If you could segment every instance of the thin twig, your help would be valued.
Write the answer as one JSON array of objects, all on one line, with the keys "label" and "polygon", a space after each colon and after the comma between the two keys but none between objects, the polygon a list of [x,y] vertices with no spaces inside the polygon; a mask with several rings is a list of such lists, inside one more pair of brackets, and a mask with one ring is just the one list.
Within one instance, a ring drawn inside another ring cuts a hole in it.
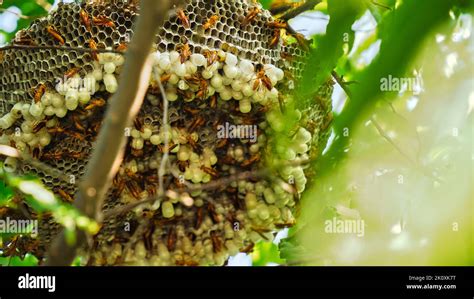
[{"label": "thin twig", "polygon": [[272,6],[269,10],[272,15],[278,15],[286,12],[292,9],[294,7],[290,4],[285,4],[287,5],[280,5],[273,7]]},{"label": "thin twig", "polygon": [[[219,187],[227,186],[231,183],[236,181],[243,180],[251,178],[257,178],[262,176],[263,172],[268,172],[260,169],[259,171],[252,171],[244,172],[211,182],[206,184],[198,185],[194,185],[178,190],[181,192],[186,192],[191,193],[197,191],[213,190]],[[107,218],[117,216],[123,214],[132,210],[139,206],[146,204],[155,202],[157,200],[164,198],[164,194],[152,197],[123,206],[115,208],[104,214],[104,218]]]},{"label": "thin twig", "polygon": [[[175,179],[181,179],[182,175],[177,169],[173,168],[169,160],[168,161],[168,167],[170,172]],[[184,185],[189,188],[193,186],[194,185],[190,183],[185,180],[181,183]]]},{"label": "thin twig", "polygon": [[388,101],[387,103],[394,114],[401,118],[406,122],[409,123],[415,133],[417,141],[417,145],[418,145],[417,149],[417,153],[416,158],[417,164],[420,164],[421,146],[422,143],[420,135],[414,124],[412,122],[397,111],[392,102]]},{"label": "thin twig", "polygon": [[[263,169],[243,172],[223,178],[204,184],[196,184],[188,186],[179,190],[181,193],[185,192],[190,193],[198,191],[203,191],[214,190],[220,188],[226,187],[232,183],[242,180],[253,179],[265,177],[268,177],[272,175],[271,169],[265,168]],[[106,213],[104,213],[104,219],[117,216],[128,212],[142,205],[154,202],[164,197],[164,193],[163,195],[156,197],[150,197],[144,200],[139,201],[126,205],[114,208]],[[274,168],[289,166],[301,166],[309,164],[311,162],[308,160],[304,160],[293,163],[285,163]]]},{"label": "thin twig", "polygon": [[345,82],[343,78],[338,75],[336,71],[333,71],[331,72],[332,76],[341,87],[349,98],[353,97],[352,96],[350,89],[346,86],[351,83],[349,82]]},{"label": "thin twig", "polygon": [[159,183],[158,188],[158,195],[159,197],[164,195],[164,178],[166,167],[169,157],[169,115],[168,114],[169,102],[162,84],[159,79],[158,82],[163,101],[163,123],[162,127],[164,128],[163,135],[164,133],[164,153],[161,160],[158,172]]},{"label": "thin twig", "polygon": [[287,21],[291,19],[296,17],[302,13],[307,12],[305,11],[313,10],[315,6],[319,4],[322,0],[308,0],[303,4],[289,11],[279,18],[285,21]]},{"label": "thin twig", "polygon": [[372,4],[383,8],[387,10],[392,11],[393,9],[389,6],[385,5],[374,0],[371,1]]},{"label": "thin twig", "polygon": [[385,133],[385,132],[375,119],[376,118],[372,117],[370,119],[372,123],[380,135],[387,141],[403,156],[412,163],[416,164],[416,161],[415,161],[403,151],[389,135]]},{"label": "thin twig", "polygon": [[418,163],[407,154],[403,151],[403,149],[399,147],[397,143],[387,134],[385,132],[383,129],[374,118],[375,117],[371,117],[370,119],[372,123],[380,135],[388,142],[404,157],[425,175],[428,177],[432,178],[434,180],[439,183],[444,182],[444,180],[438,177],[431,173],[424,167]]},{"label": "thin twig", "polygon": [[21,19],[36,19],[44,16],[46,15],[29,16],[24,15],[20,13],[15,12],[5,8],[0,8],[0,12],[13,14],[14,15]]},{"label": "thin twig", "polygon": [[49,11],[51,9],[52,5],[48,2],[44,0],[37,0],[35,1],[37,5],[41,6],[45,11]]}]

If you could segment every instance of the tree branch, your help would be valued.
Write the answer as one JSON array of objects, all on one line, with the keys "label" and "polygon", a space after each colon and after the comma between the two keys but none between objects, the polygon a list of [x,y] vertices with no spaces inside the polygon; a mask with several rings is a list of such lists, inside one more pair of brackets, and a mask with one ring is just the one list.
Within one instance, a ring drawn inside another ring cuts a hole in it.
[{"label": "tree branch", "polygon": [[350,90],[347,86],[348,85],[356,82],[346,82],[343,77],[338,75],[336,71],[333,70],[331,73],[332,76],[335,80],[340,86],[349,98],[353,97],[352,96],[352,94]]},{"label": "tree branch", "polygon": [[[163,24],[165,17],[172,5],[177,3],[177,0],[164,0],[160,1],[148,0],[142,0],[139,19],[126,55],[126,62],[120,80],[118,92],[114,94],[109,102],[107,112],[104,119],[104,124],[99,134],[97,143],[88,164],[86,172],[79,185],[79,189],[76,195],[75,205],[81,212],[94,219],[99,220],[100,207],[115,175],[120,167],[124,154],[126,142],[125,129],[131,125],[141,106],[148,87],[152,69],[150,54],[159,27]],[[77,231],[77,240],[74,245],[67,244],[63,233],[59,234],[52,244],[47,256],[46,265],[56,266],[61,265],[70,265],[76,253],[76,249],[82,246],[87,239],[86,234]]]},{"label": "tree branch", "polygon": [[289,11],[279,18],[285,21],[289,21],[290,19],[294,18],[302,13],[307,12],[305,11],[313,10],[315,6],[321,2],[321,0],[309,0],[307,1],[301,5]]},{"label": "tree branch", "polygon": [[[5,8],[0,8],[0,13],[8,13],[16,16],[21,19],[33,19],[42,17],[45,15],[31,16],[27,16],[20,13],[15,12]],[[1,0],[0,3],[1,5]]]},{"label": "tree branch", "polygon": [[169,157],[169,144],[170,140],[169,135],[169,117],[168,113],[169,109],[169,103],[164,89],[162,84],[159,80],[158,83],[163,100],[163,122],[162,127],[164,131],[163,133],[165,138],[164,143],[164,151],[158,171],[159,184],[158,187],[158,197],[163,196],[164,192],[164,178],[166,167]]}]

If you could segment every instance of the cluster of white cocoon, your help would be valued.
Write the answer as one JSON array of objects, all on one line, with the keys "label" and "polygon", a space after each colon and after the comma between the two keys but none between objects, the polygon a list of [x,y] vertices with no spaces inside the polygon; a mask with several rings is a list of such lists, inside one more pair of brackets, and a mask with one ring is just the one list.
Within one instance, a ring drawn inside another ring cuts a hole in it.
[{"label": "cluster of white cocoon", "polygon": [[[5,130],[11,128],[17,121],[23,120],[19,128],[13,133],[9,135],[3,134],[0,138],[0,144],[10,145],[12,140],[19,151],[23,152],[36,147],[42,148],[50,144],[52,136],[48,133],[48,129],[57,126],[60,119],[66,117],[68,113],[74,111],[79,107],[85,107],[91,100],[93,95],[100,90],[105,90],[110,93],[117,92],[118,84],[115,74],[119,73],[124,61],[123,55],[111,53],[102,53],[98,55],[99,61],[95,63],[94,70],[82,77],[77,74],[69,78],[60,78],[59,83],[57,83],[54,90],[48,90],[42,95],[41,100],[37,102],[32,98],[31,103],[18,102],[14,105],[10,112],[0,118],[0,129]],[[47,117],[54,117],[46,123],[46,126],[36,133],[33,133],[35,126]]]},{"label": "cluster of white cocoon", "polygon": [[[289,140],[289,144],[281,145],[277,146],[276,151],[279,156],[276,160],[295,162],[307,160],[309,159],[309,150],[310,152],[313,137],[309,131],[302,127],[300,127],[296,132],[296,134]],[[280,174],[284,181],[288,182],[293,180],[297,190],[300,193],[304,191],[307,181],[303,166],[286,166],[279,170]],[[267,115],[267,121],[271,129],[280,133],[283,128],[283,116],[279,110],[272,110]],[[301,112],[296,109],[296,113],[298,116],[298,121],[301,117]]]},{"label": "cluster of white cocoon", "polygon": [[271,81],[273,88],[269,91],[262,83],[258,84],[258,88],[254,89],[256,80],[258,80],[256,66],[249,60],[242,59],[231,53],[227,53],[223,51],[218,52],[219,60],[210,65],[204,55],[197,53],[192,54],[188,60],[181,64],[180,53],[176,51],[162,53],[158,51],[153,54],[154,61],[153,78],[155,82],[161,80],[162,75],[171,75],[166,88],[166,93],[168,101],[175,101],[179,98],[178,90],[186,91],[191,90],[194,95],[190,98],[185,99],[185,101],[193,101],[200,87],[190,85],[187,81],[186,78],[200,72],[203,79],[207,80],[207,86],[206,99],[218,92],[220,100],[227,101],[233,99],[239,101],[239,105],[241,113],[246,113],[250,112],[252,108],[252,104],[258,103],[265,106],[269,101],[278,102],[279,91],[275,88],[279,81],[284,80],[284,71],[271,64],[264,65],[265,73]]},{"label": "cluster of white cocoon", "polygon": [[[210,168],[217,163],[217,158],[214,152],[209,148],[204,148],[201,155],[196,154],[188,143],[190,138],[195,142],[199,142],[199,135],[195,132],[189,134],[185,129],[172,127],[167,131],[163,129],[153,128],[145,124],[141,132],[135,129],[131,130],[131,147],[134,149],[139,150],[143,149],[145,141],[149,140],[152,145],[160,146],[164,146],[166,138],[170,144],[177,145],[171,151],[172,154],[176,154],[177,160],[183,162],[190,161],[189,165],[183,174],[185,179],[193,182],[194,183],[206,183],[211,180],[211,176],[203,171],[200,167],[206,167]],[[161,159],[161,157],[157,157],[157,163],[152,163],[150,168],[154,169]],[[168,132],[168,136],[164,135]]]}]

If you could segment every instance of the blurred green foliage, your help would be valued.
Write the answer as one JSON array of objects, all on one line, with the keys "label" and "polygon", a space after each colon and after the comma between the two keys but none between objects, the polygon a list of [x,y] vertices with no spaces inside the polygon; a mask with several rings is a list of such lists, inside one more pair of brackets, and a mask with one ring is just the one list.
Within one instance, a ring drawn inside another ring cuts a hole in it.
[{"label": "blurred green foliage", "polygon": [[[67,204],[56,198],[52,192],[46,189],[42,183],[37,178],[29,176],[19,177],[6,172],[0,162],[0,207],[18,208],[15,195],[18,192],[28,205],[37,213],[52,213],[55,220],[65,228],[65,232],[68,242],[72,243],[75,242],[75,230],[80,229],[92,234],[96,234],[99,229],[99,225],[94,221],[84,216],[75,208],[71,205]],[[15,235],[0,233],[0,240],[2,241],[11,239]]]},{"label": "blurred green foliage", "polygon": [[[377,101],[381,99],[380,80],[389,76],[398,77],[405,76],[410,64],[428,35],[438,26],[448,20],[450,11],[458,1],[454,0],[412,1],[405,1],[396,9],[386,15],[379,25],[378,37],[382,42],[379,54],[373,62],[365,69],[350,76],[357,83],[350,87],[351,93],[350,98],[341,114],[335,117],[334,127],[336,138],[327,155],[320,162],[320,171],[335,167],[347,151],[350,139],[343,136],[343,130],[351,131],[359,118],[363,116],[367,110],[375,105]],[[383,96],[386,100],[391,97],[395,97],[396,92]],[[414,12],[424,12],[421,14],[416,14],[414,18]]]},{"label": "blurred green foliage", "polygon": [[34,255],[30,254],[26,254],[24,258],[22,260],[21,258],[17,256],[7,257],[0,257],[0,266],[37,266],[38,264],[38,260]]},{"label": "blurred green foliage", "polygon": [[351,29],[352,24],[364,13],[364,7],[363,2],[356,0],[341,1],[335,0],[328,0],[328,12],[330,19],[325,35],[314,37],[314,46],[311,50],[306,63],[308,67],[306,67],[302,75],[302,79],[298,82],[295,94],[297,108],[306,108],[314,100],[314,96],[327,80],[331,79],[331,73],[344,53],[343,46],[345,44],[352,45],[354,40],[354,33]]},{"label": "blurred green foliage", "polygon": [[[317,173],[318,177],[314,186],[303,195],[303,202],[315,200],[322,189],[320,183],[324,176],[330,177],[335,174],[336,169],[343,161],[351,147],[351,135],[345,137],[343,133],[352,131],[371,108],[375,107],[380,100],[386,101],[396,96],[396,92],[381,95],[380,84],[380,79],[391,75],[395,77],[402,77],[406,76],[413,59],[417,55],[427,36],[442,24],[448,21],[450,12],[472,11],[473,1],[438,0],[430,1],[407,0],[403,1],[335,1],[327,0],[330,19],[326,34],[322,36],[314,38],[314,47],[310,56],[295,96],[299,101],[296,106],[300,105],[305,100],[312,99],[315,92],[321,88],[334,69],[345,78],[356,83],[349,86],[344,86],[350,93],[350,97],[339,115],[335,115],[333,126],[335,138],[327,153],[316,161]],[[366,68],[359,70],[353,67],[347,55],[352,46],[353,38],[353,33],[350,27],[353,23],[367,8],[377,20],[377,35],[368,39],[359,49],[359,53],[368,48],[377,39],[381,39],[381,48],[374,61]],[[290,229],[289,237],[280,243],[281,255],[289,261],[304,261],[306,252],[295,236],[308,224],[300,221],[295,228]],[[343,52],[343,43],[348,43],[348,48]],[[290,124],[292,116],[287,115],[287,119]]]},{"label": "blurred green foliage", "polygon": [[260,0],[260,2],[263,6],[265,9],[269,9],[273,1],[274,0]]},{"label": "blurred green foliage", "polygon": [[4,207],[8,207],[8,205],[10,202],[10,200],[13,196],[13,191],[11,187],[5,184],[4,180],[0,181],[0,206]]},{"label": "blurred green foliage", "polygon": [[252,258],[253,266],[259,266],[276,265],[285,264],[286,261],[280,258],[280,254],[278,246],[272,242],[262,242],[257,243],[252,254]]},{"label": "blurred green foliage", "polygon": [[[0,8],[7,10],[12,7],[18,7],[21,11],[23,17],[19,18],[16,30],[12,32],[7,32],[3,30],[0,30],[0,34],[4,35],[7,41],[11,40],[15,36],[16,32],[27,27],[36,19],[46,16],[48,12],[46,9],[47,8],[54,3],[54,0],[34,1],[36,0],[4,0]],[[4,11],[0,11],[0,13],[9,13]],[[46,4],[41,5],[38,3],[42,3],[43,2]]]}]

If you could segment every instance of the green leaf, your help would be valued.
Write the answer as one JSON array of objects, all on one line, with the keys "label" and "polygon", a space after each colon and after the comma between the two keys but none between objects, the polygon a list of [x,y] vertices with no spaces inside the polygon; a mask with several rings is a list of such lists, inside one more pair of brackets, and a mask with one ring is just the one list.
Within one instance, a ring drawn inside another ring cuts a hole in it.
[{"label": "green leaf", "polygon": [[0,257],[0,266],[37,266],[38,264],[38,259],[33,255],[29,253],[25,255],[24,259],[21,259],[21,258],[17,256],[9,257]]},{"label": "green leaf", "polygon": [[282,240],[279,244],[280,257],[288,261],[297,261],[301,260],[302,257],[307,254],[307,253],[304,247],[299,244],[298,243],[296,238],[287,238]]},{"label": "green leaf", "polygon": [[260,0],[260,2],[265,9],[269,9],[273,1],[274,0]]},{"label": "green leaf", "polygon": [[0,180],[0,206],[6,206],[13,196],[13,191],[11,187],[7,186],[3,180]]},{"label": "green leaf", "polygon": [[380,23],[385,15],[395,8],[396,0],[366,0],[368,9],[372,14],[378,23]]},{"label": "green leaf", "polygon": [[82,265],[84,257],[82,256],[76,256],[71,265],[71,266],[76,267],[78,267]]},{"label": "green leaf", "polygon": [[265,266],[270,263],[279,264],[284,264],[285,260],[281,259],[279,250],[278,246],[271,242],[260,242],[256,244],[256,245],[252,254],[253,266]]},{"label": "green leaf", "polygon": [[352,44],[354,40],[354,33],[351,28],[356,19],[363,13],[361,2],[357,0],[340,1],[336,0],[328,0],[328,12],[330,16],[330,21],[325,35],[316,38],[316,47],[311,49],[303,74],[296,91],[297,102],[306,104],[311,100],[316,93],[331,76],[331,72],[334,70],[344,53],[343,46],[348,43]]}]

